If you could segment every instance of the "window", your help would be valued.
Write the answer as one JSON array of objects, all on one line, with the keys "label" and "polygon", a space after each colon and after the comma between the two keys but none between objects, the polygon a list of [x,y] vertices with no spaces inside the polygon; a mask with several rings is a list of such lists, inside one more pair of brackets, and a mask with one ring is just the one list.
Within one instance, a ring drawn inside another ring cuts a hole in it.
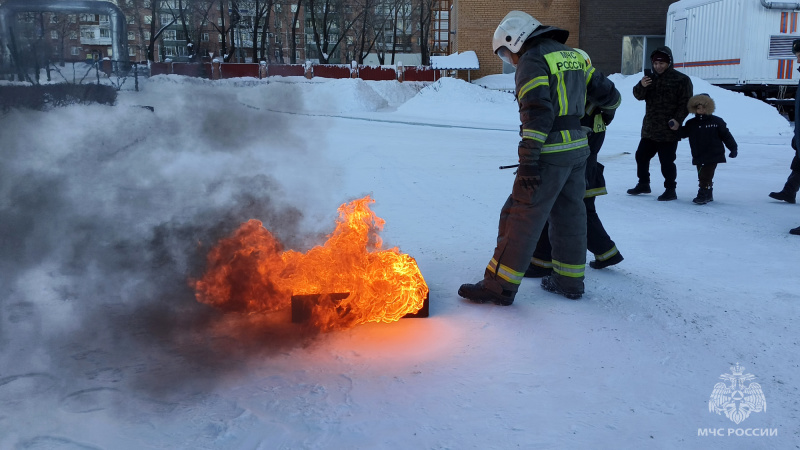
[{"label": "window", "polygon": [[69,39],[74,40],[76,40],[78,37],[77,32],[73,30],[71,31],[69,31]]},{"label": "window", "polygon": [[209,33],[202,33],[201,36],[201,41],[204,42],[209,42]]},{"label": "window", "polygon": [[93,30],[81,30],[81,38],[88,39],[95,39],[95,34]]},{"label": "window", "polygon": [[110,30],[106,28],[100,28],[100,33],[99,33],[101,38],[110,38]]},{"label": "window", "polygon": [[174,56],[176,55],[175,48],[174,46],[165,46],[164,48],[166,57],[167,56]]},{"label": "window", "polygon": [[147,42],[148,41],[151,39],[151,34],[149,30],[145,31],[144,32],[144,38]]},{"label": "window", "polygon": [[59,34],[57,30],[51,30],[51,39],[55,40],[59,39]]},{"label": "window", "polygon": [[281,29],[282,27],[282,22],[280,18],[276,18],[275,21],[275,28],[277,29]]},{"label": "window", "polygon": [[186,33],[182,30],[178,30],[176,34],[176,39],[179,40],[186,40]]},{"label": "window", "polygon": [[223,26],[222,19],[220,16],[218,19],[217,17],[217,26],[221,27]]},{"label": "window", "polygon": [[135,23],[135,18],[134,16],[131,16],[127,17],[127,24],[130,25],[136,24]]},{"label": "window", "polygon": [[148,15],[144,16],[144,23],[147,24],[151,24],[152,22],[152,16]]},{"label": "window", "polygon": [[102,22],[108,22],[109,20],[109,16],[107,15],[99,15],[99,21]]},{"label": "window", "polygon": [[275,4],[275,12],[277,13],[282,12],[282,5],[280,4]]},{"label": "window", "polygon": [[142,4],[144,8],[150,8],[151,6],[150,0],[143,0],[143,2]]},{"label": "window", "polygon": [[52,14],[50,17],[50,23],[55,24],[59,23],[59,16],[56,14]]},{"label": "window", "polygon": [[77,19],[77,17],[75,14],[72,14],[68,15],[68,21],[71,23],[76,23]]},{"label": "window", "polygon": [[129,56],[136,56],[136,50],[131,45],[128,49],[128,52]]},{"label": "window", "polygon": [[74,56],[78,56],[80,53],[80,47],[72,46],[71,49],[71,55]]},{"label": "window", "polygon": [[93,14],[81,14],[80,17],[80,21],[83,22],[95,22],[96,20],[95,15]]},{"label": "window", "polygon": [[162,14],[160,17],[160,23],[163,25],[169,24],[173,19],[172,15],[168,14]]},{"label": "window", "polygon": [[176,30],[165,30],[162,35],[164,40],[176,40]]},{"label": "window", "polygon": [[127,32],[128,40],[131,41],[135,41],[136,39],[136,37],[135,32],[129,31]]}]

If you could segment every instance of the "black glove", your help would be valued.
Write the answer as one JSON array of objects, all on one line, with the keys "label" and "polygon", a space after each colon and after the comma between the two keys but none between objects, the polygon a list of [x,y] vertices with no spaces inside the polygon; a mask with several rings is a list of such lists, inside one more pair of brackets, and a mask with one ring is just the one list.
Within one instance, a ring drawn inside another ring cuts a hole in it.
[{"label": "black glove", "polygon": [[526,189],[535,190],[541,183],[541,179],[538,162],[533,162],[535,163],[522,164],[521,163],[517,171],[517,176],[520,186]]},{"label": "black glove", "polygon": [[738,155],[738,150],[736,149],[732,149],[734,150],[730,150],[729,157],[732,158],[736,158]]},{"label": "black glove", "polygon": [[611,110],[602,109],[604,110],[601,110],[601,116],[604,123],[607,126],[611,123],[615,115],[615,110],[611,109]]}]

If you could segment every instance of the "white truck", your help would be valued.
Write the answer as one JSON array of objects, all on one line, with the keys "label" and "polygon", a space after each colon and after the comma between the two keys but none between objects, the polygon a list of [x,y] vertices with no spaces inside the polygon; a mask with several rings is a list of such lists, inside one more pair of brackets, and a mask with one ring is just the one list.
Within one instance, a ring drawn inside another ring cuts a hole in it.
[{"label": "white truck", "polygon": [[721,87],[741,92],[775,105],[793,117],[794,97],[800,76],[797,59],[792,52],[792,41],[800,38],[800,21],[798,16],[800,2],[772,2],[764,0],[679,0],[668,7],[665,42],[673,51],[675,68],[688,75],[696,76]]}]

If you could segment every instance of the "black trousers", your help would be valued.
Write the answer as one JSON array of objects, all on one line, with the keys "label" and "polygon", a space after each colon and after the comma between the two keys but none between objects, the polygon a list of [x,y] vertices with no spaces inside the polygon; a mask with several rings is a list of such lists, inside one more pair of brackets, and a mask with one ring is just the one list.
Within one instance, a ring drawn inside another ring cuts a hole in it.
[{"label": "black trousers", "polygon": [[701,188],[713,188],[713,178],[717,167],[717,163],[708,163],[706,164],[701,164],[697,166],[699,186]]},{"label": "black trousers", "polygon": [[635,156],[637,164],[637,175],[640,183],[650,185],[650,175],[649,168],[651,159],[656,155],[658,155],[661,167],[661,172],[664,178],[664,188],[676,188],[677,169],[675,164],[678,142],[660,142],[645,138],[642,138],[636,151]]},{"label": "black trousers", "polygon": [[783,189],[784,191],[796,193],[800,190],[800,154],[796,154],[793,159],[790,166],[791,172],[787,180]]}]

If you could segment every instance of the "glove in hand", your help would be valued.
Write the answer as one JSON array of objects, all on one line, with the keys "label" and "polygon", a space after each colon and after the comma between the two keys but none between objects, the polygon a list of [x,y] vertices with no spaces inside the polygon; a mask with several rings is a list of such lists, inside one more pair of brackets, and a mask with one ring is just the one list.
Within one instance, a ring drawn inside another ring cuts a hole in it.
[{"label": "glove in hand", "polygon": [[732,158],[736,158],[738,155],[738,151],[736,150],[731,150],[729,154],[729,157]]},{"label": "glove in hand", "polygon": [[541,178],[538,163],[532,163],[528,164],[521,164],[518,169],[517,176],[520,186],[526,189],[535,190],[541,183]]},{"label": "glove in hand", "polygon": [[601,111],[601,116],[605,125],[608,126],[612,121],[615,115],[615,110],[608,110],[604,109],[602,110]]}]

